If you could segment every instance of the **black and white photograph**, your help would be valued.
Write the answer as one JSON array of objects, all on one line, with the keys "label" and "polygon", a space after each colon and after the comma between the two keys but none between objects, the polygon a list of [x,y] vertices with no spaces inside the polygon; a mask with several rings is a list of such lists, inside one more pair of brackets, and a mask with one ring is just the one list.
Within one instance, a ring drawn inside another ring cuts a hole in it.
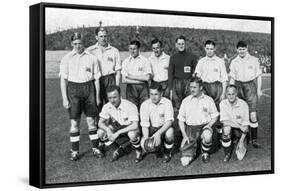
[{"label": "black and white photograph", "polygon": [[46,4],[43,8],[44,34],[42,70],[44,78],[43,82],[43,124],[41,128],[43,132],[43,186],[80,184],[100,184],[136,181],[155,181],[192,178],[264,174],[273,173],[273,141],[274,135],[272,93],[274,67],[273,46],[273,17],[245,16],[202,13],[87,6]]}]

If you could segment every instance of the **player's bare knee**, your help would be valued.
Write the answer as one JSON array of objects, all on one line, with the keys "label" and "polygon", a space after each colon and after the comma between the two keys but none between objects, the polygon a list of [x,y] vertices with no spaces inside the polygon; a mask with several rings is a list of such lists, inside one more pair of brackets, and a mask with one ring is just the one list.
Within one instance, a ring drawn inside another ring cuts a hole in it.
[{"label": "player's bare knee", "polygon": [[138,139],[139,135],[140,135],[139,130],[133,130],[128,132],[128,136],[131,141],[136,141],[134,140]]},{"label": "player's bare knee", "polygon": [[208,143],[212,142],[212,131],[208,129],[205,129],[202,133],[202,138],[204,143]]},{"label": "player's bare knee", "polygon": [[70,132],[73,133],[80,131],[79,130],[79,121],[77,120],[71,120]]},{"label": "player's bare knee", "polygon": [[98,136],[101,140],[105,135],[106,134],[104,130],[100,129],[99,130],[98,128],[97,133]]},{"label": "player's bare knee", "polygon": [[231,131],[231,127],[229,126],[223,126],[222,133],[223,131],[223,135],[228,136],[226,135],[230,135]]},{"label": "player's bare knee", "polygon": [[95,120],[93,117],[86,117],[87,125],[88,123],[89,128],[95,126],[96,125]]},{"label": "player's bare knee", "polygon": [[165,140],[168,141],[173,141],[174,139],[174,129],[171,127],[168,129],[167,130],[165,133]]},{"label": "player's bare knee", "polygon": [[253,122],[257,122],[257,113],[255,112],[251,112],[250,115],[250,121]]}]

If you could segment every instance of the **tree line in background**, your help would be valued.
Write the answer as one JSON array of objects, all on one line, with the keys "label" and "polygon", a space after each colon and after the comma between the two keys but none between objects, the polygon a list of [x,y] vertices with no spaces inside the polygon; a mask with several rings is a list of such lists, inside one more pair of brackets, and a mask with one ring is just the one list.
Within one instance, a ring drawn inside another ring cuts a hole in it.
[{"label": "tree line in background", "polygon": [[[150,43],[153,38],[159,38],[163,43],[163,47],[165,52],[171,55],[171,54],[175,53],[175,40],[178,36],[182,35],[186,37],[186,46],[188,50],[200,57],[205,56],[204,46],[204,42],[209,39],[216,41],[217,55],[221,57],[233,58],[236,53],[236,45],[238,41],[243,40],[249,44],[249,49],[250,53],[260,58],[267,58],[265,59],[261,59],[263,66],[271,65],[271,35],[262,33],[244,32],[220,30],[185,28],[163,27],[157,27],[141,26],[137,28],[136,26],[110,26],[106,27],[109,33],[109,43],[119,49],[119,51],[128,51],[128,42],[137,38],[141,43],[141,51],[151,51],[151,47]],[[96,43],[95,34],[96,27],[80,27],[57,32],[50,34],[46,34],[45,41],[45,46],[46,50],[71,50],[70,37],[73,32],[81,32],[84,37],[86,47],[90,46]]]}]

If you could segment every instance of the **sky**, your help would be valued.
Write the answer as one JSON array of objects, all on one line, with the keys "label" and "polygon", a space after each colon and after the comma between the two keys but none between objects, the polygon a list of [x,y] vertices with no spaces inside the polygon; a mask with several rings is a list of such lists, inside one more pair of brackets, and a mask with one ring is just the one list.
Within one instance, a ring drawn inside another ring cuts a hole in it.
[{"label": "sky", "polygon": [[140,13],[132,13],[109,11],[83,10],[73,9],[51,8],[46,8],[46,32],[47,34],[58,31],[64,30],[70,28],[75,28],[83,26],[83,25],[87,27],[94,26],[98,26],[100,20],[102,20],[103,26],[110,26],[115,25],[126,26],[130,25],[137,26],[135,25],[144,26],[155,26],[178,27],[190,28],[209,29],[217,29],[226,30],[243,31],[252,32],[271,33],[271,25],[270,21],[251,20],[239,19],[214,18],[208,17],[183,16],[175,15],[154,14]]}]

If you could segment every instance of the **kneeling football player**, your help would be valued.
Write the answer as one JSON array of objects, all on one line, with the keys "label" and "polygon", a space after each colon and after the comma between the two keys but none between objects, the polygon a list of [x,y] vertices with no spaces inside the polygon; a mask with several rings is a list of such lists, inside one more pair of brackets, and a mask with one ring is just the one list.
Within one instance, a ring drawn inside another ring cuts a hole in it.
[{"label": "kneeling football player", "polygon": [[214,124],[215,124],[218,118],[219,114],[217,110],[216,106],[212,98],[208,96],[203,93],[203,89],[202,80],[196,76],[191,79],[190,87],[191,95],[186,97],[181,104],[178,116],[179,123],[179,127],[182,134],[183,138],[181,145],[181,151],[182,153],[181,162],[183,166],[189,165],[193,161],[197,155],[198,148],[198,144],[202,143],[201,144],[202,161],[205,163],[209,162],[210,158],[210,153],[216,150],[218,141],[217,136],[217,132],[214,128]]},{"label": "kneeling football player", "polygon": [[247,146],[246,139],[248,131],[248,126],[250,125],[249,118],[249,108],[247,103],[241,99],[237,98],[237,93],[238,93],[236,85],[229,85],[226,90],[226,95],[227,99],[223,100],[220,104],[220,120],[223,124],[223,132],[221,140],[223,148],[224,148],[225,154],[223,161],[227,162],[231,159],[232,145],[231,133],[237,136],[236,137],[240,138],[237,144],[235,152],[238,160],[242,160],[245,155],[247,150]]},{"label": "kneeling football player", "polygon": [[162,97],[163,91],[161,84],[154,82],[150,87],[150,98],[141,104],[140,113],[142,131],[143,137],[141,142],[144,152],[148,152],[145,146],[145,141],[151,138],[153,139],[153,147],[160,149],[164,144],[164,162],[170,162],[172,155],[172,150],[174,143],[174,130],[172,126],[174,119],[174,113],[172,103],[168,98]]},{"label": "kneeling football player", "polygon": [[137,107],[129,101],[121,98],[121,92],[120,87],[113,85],[115,86],[110,86],[107,90],[107,97],[109,102],[104,105],[100,114],[99,113],[100,119],[98,125],[99,126],[98,133],[99,139],[107,145],[113,143],[119,147],[113,152],[113,156],[111,160],[112,162],[118,160],[124,153],[125,148],[128,144],[125,142],[121,141],[121,138],[127,138],[135,149],[136,151],[136,157],[135,161],[139,162],[141,157],[140,136],[140,131],[138,125],[139,120],[138,111]]}]

